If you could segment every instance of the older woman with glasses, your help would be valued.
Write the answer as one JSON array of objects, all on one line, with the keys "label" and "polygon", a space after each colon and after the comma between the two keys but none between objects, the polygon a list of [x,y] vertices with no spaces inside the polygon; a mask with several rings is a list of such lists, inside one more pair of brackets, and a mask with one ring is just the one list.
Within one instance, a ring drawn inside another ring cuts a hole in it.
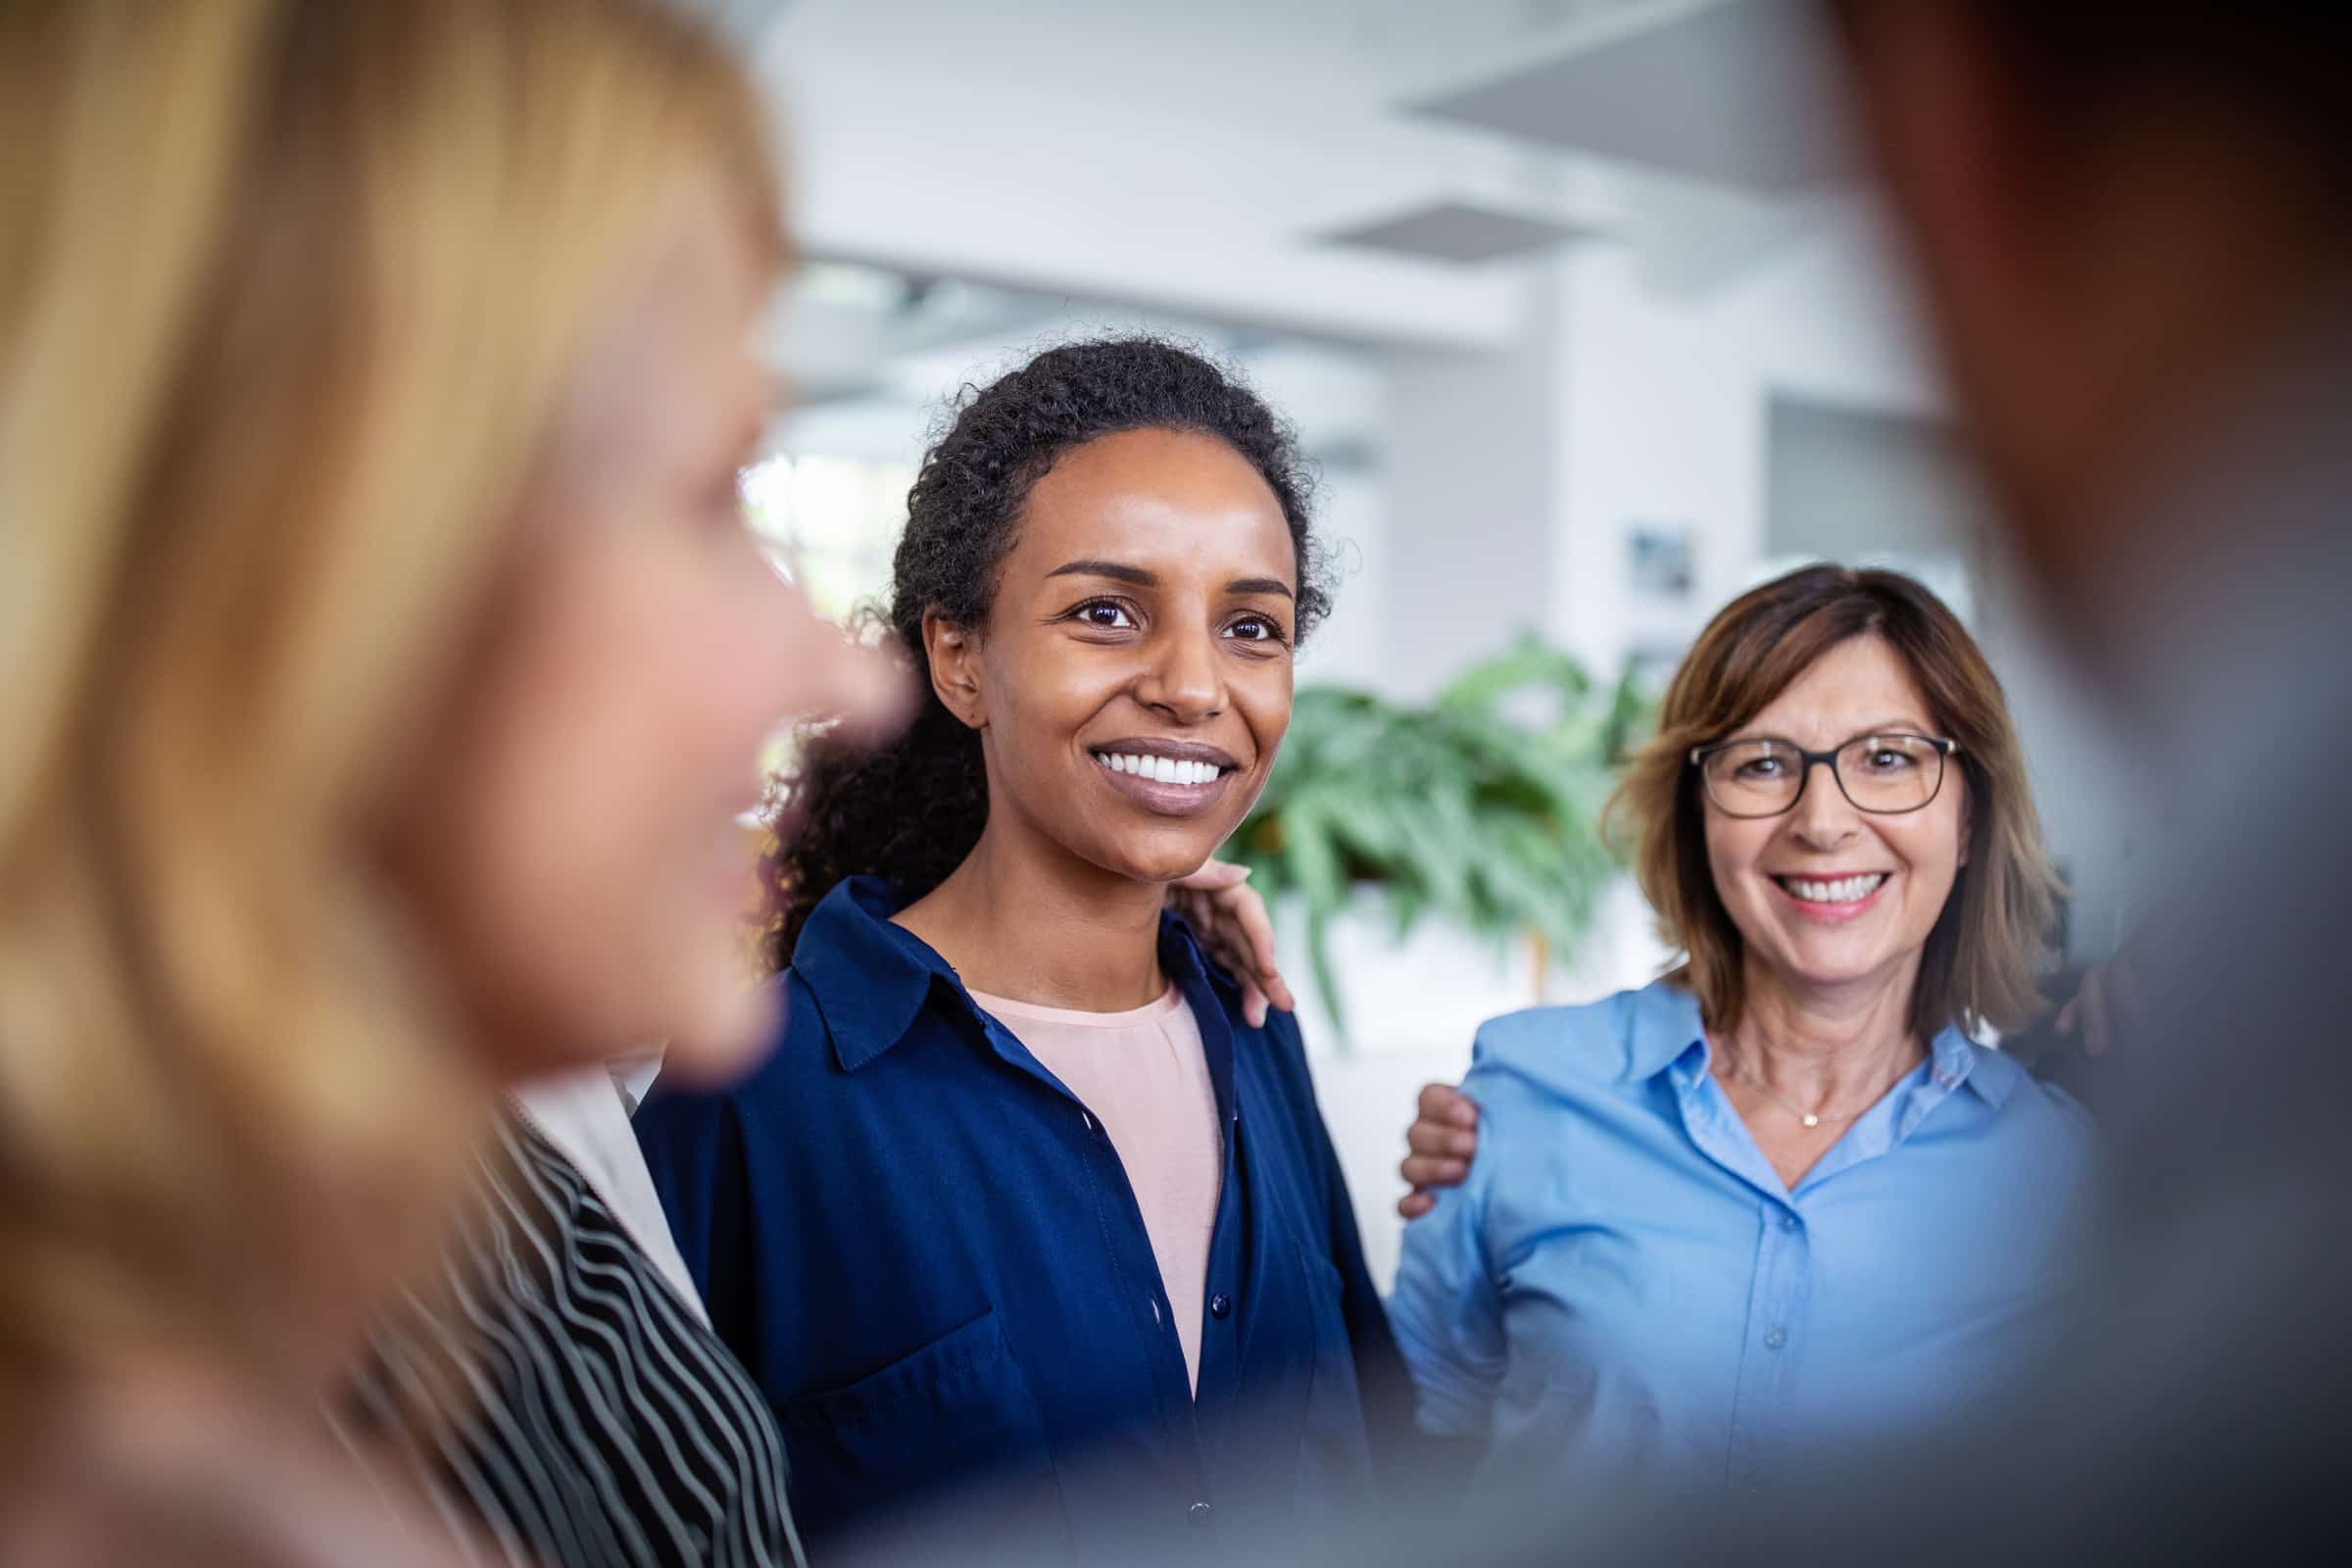
[{"label": "older woman with glasses", "polygon": [[1899,574],[1820,566],[1798,571],[1743,596],[1709,625],[1669,686],[1657,738],[1633,764],[1614,808],[1638,840],[1638,877],[1684,962],[1659,982],[1592,1005],[1518,1012],[1482,1027],[1462,1093],[1478,1104],[1476,1162],[1408,1234],[1391,1314],[1429,1431],[1475,1440],[1489,1474],[1765,1489],[1825,1449],[1950,1412],[2034,1347],[2063,1296],[2095,1171],[2092,1130],[2081,1108],[1971,1036],[2024,1023],[2040,1005],[2034,980],[2056,890],[2001,688],[1957,618],[1926,589]]}]

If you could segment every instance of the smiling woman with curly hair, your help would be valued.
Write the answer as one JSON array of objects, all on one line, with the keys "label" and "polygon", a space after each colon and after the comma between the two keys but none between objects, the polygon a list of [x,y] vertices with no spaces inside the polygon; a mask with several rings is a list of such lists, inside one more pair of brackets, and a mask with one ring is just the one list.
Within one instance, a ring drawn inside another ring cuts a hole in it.
[{"label": "smiling woman with curly hair", "polygon": [[922,714],[897,744],[867,756],[819,742],[808,755],[784,823],[778,947],[789,1021],[767,1067],[729,1095],[658,1097],[639,1114],[639,1132],[713,1320],[778,1407],[811,1532],[859,1527],[959,1490],[957,1549],[1130,1553],[1158,1531],[1287,1520],[1302,1507],[1348,1508],[1373,1496],[1371,1410],[1399,1387],[1399,1370],[1290,1013],[1250,1025],[1236,981],[1204,960],[1185,923],[1161,913],[1167,885],[1200,867],[1257,799],[1290,720],[1294,647],[1326,611],[1300,461],[1288,429],[1235,377],[1192,352],[1145,337],[1058,347],[966,399],[922,465],[897,559],[890,627],[926,684]]}]

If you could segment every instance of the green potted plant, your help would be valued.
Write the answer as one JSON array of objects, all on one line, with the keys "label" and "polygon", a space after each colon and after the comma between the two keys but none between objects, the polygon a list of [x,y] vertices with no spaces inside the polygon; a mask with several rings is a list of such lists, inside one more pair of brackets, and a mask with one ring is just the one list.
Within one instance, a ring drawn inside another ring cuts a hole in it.
[{"label": "green potted plant", "polygon": [[1344,1037],[1348,1026],[1327,948],[1330,922],[1364,887],[1377,890],[1400,939],[1433,910],[1497,942],[1531,938],[1539,964],[1574,953],[1616,861],[1598,833],[1597,815],[1625,749],[1646,722],[1648,708],[1629,675],[1599,691],[1576,661],[1532,639],[1464,672],[1427,706],[1403,706],[1349,688],[1310,687],[1298,692],[1284,754],[1261,799],[1224,853],[1253,868],[1253,884],[1276,909],[1302,908],[1316,987]]}]

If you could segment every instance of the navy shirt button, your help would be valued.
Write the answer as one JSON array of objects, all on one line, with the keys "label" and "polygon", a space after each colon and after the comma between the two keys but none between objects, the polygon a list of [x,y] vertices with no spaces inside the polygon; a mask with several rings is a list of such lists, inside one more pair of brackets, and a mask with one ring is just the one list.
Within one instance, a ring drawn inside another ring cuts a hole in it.
[{"label": "navy shirt button", "polygon": [[1222,1320],[1230,1316],[1232,1308],[1231,1298],[1221,1292],[1212,1296],[1208,1304],[1211,1317]]},{"label": "navy shirt button", "polygon": [[1213,1511],[1211,1504],[1204,1500],[1192,1503],[1188,1511],[1189,1517],[1197,1524],[1206,1525]]}]

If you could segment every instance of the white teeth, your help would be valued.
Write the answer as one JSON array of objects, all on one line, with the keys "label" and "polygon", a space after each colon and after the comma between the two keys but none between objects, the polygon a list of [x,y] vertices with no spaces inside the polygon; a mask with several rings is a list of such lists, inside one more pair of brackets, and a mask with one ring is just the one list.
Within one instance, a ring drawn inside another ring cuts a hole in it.
[{"label": "white teeth", "polygon": [[1858,902],[1875,892],[1886,880],[1886,874],[1868,874],[1830,881],[1785,878],[1783,883],[1794,897],[1807,902],[1826,904],[1848,904]]},{"label": "white teeth", "polygon": [[1211,783],[1221,776],[1222,769],[1204,762],[1124,754],[1097,754],[1097,760],[1106,768],[1162,783],[1196,786]]}]

